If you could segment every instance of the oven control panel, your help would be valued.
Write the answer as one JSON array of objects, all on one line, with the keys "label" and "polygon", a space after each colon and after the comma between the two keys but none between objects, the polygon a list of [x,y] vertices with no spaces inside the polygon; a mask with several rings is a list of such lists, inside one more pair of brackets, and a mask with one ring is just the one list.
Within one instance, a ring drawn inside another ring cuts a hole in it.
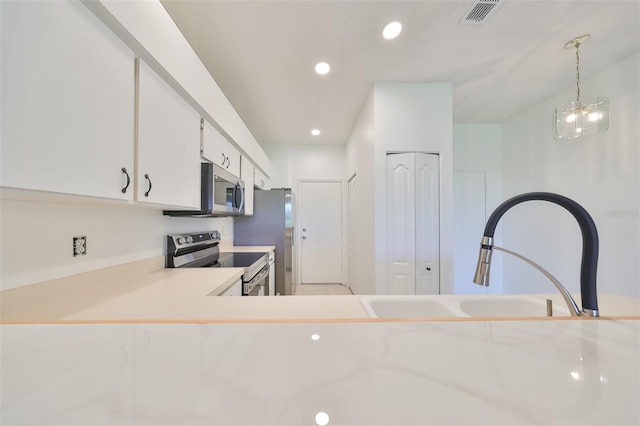
[{"label": "oven control panel", "polygon": [[221,237],[220,232],[216,230],[212,231],[186,234],[170,235],[167,237],[169,244],[176,248],[181,248],[197,246],[205,246],[220,242]]},{"label": "oven control panel", "polygon": [[219,231],[211,231],[209,232],[196,233],[188,234],[174,235],[170,236],[178,245],[195,244],[210,242],[219,242],[221,238]]},{"label": "oven control panel", "polygon": [[219,252],[218,244],[222,238],[218,230],[211,231],[185,234],[167,235],[167,246],[166,267],[180,267],[195,261],[200,261],[208,256],[217,256]]}]

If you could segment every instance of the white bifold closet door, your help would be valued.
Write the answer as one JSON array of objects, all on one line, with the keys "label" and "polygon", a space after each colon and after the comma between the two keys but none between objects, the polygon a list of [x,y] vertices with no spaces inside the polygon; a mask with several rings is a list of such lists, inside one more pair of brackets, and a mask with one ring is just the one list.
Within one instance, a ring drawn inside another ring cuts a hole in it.
[{"label": "white bifold closet door", "polygon": [[387,241],[388,245],[387,268],[388,273],[387,294],[440,294],[439,199],[439,158],[437,154],[414,153],[387,154],[387,212],[388,230]]}]

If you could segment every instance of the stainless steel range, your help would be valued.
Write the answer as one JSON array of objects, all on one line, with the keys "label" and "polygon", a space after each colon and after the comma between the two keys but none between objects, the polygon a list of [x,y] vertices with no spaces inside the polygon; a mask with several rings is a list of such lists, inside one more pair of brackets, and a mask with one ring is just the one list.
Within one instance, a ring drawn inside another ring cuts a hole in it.
[{"label": "stainless steel range", "polygon": [[168,235],[167,240],[166,268],[208,267],[241,267],[245,270],[242,276],[243,288],[242,292],[243,296],[268,295],[269,258],[268,253],[254,252],[228,252],[220,253],[219,243],[221,234],[216,230],[204,232],[186,234]]}]

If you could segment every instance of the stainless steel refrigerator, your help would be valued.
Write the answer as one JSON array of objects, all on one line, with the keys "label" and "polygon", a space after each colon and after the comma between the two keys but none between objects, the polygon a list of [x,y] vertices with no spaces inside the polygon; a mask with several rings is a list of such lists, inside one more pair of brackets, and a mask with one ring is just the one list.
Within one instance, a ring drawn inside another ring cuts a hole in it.
[{"label": "stainless steel refrigerator", "polygon": [[290,187],[281,189],[261,190],[254,190],[254,214],[250,216],[239,216],[234,218],[234,245],[275,245],[275,293],[282,295],[293,295],[292,253],[294,224],[294,196]]}]

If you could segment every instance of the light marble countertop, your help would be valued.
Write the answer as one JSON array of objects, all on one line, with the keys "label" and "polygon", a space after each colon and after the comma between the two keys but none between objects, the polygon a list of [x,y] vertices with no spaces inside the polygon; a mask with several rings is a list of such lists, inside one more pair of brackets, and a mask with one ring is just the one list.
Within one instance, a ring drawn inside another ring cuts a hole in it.
[{"label": "light marble countertop", "polygon": [[631,425],[640,423],[640,320],[608,320],[575,321],[525,321],[326,323],[17,325],[1,325],[1,424],[74,425],[126,424],[183,425],[406,425],[479,424],[496,425],[572,424]]},{"label": "light marble countertop", "polygon": [[[214,297],[240,278],[242,268],[158,269],[162,259],[152,259],[141,269],[139,264],[77,276],[3,294],[1,339],[0,424],[74,425],[99,424],[279,425],[326,424],[370,425],[379,424],[640,424],[640,319],[489,321],[389,321],[369,319],[357,296]],[[639,300],[612,295],[598,295],[602,313],[638,315]],[[5,313],[17,302],[32,303],[22,322],[43,323],[10,325]],[[559,295],[535,295],[562,303]],[[68,304],[69,295],[82,293]]]}]

